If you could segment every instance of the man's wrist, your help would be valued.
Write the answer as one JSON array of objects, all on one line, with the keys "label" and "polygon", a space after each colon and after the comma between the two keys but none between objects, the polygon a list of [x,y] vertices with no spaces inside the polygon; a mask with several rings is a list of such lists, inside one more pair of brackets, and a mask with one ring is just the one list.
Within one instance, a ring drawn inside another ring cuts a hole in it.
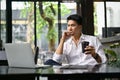
[{"label": "man's wrist", "polygon": [[94,59],[98,59],[99,56],[96,52],[93,57]]},{"label": "man's wrist", "polygon": [[66,39],[62,38],[59,40],[64,42],[65,40]]}]

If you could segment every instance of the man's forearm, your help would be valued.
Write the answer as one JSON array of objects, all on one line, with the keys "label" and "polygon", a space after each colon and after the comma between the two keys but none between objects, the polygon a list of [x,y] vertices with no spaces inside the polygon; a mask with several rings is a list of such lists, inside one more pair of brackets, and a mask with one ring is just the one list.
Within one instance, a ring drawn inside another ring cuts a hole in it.
[{"label": "man's forearm", "polygon": [[98,63],[102,63],[101,57],[96,53],[95,54],[93,57]]},{"label": "man's forearm", "polygon": [[55,52],[56,53],[58,54],[62,54],[63,52],[63,50],[64,40],[61,38],[59,45]]}]

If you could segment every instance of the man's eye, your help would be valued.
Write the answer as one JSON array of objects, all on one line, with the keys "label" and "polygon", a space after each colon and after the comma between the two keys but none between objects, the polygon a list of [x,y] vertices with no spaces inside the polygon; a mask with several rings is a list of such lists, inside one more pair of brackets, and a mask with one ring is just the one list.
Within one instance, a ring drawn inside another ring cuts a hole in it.
[{"label": "man's eye", "polygon": [[72,24],[70,25],[66,25],[69,27],[75,27],[77,25]]},{"label": "man's eye", "polygon": [[72,25],[67,25],[69,27]]},{"label": "man's eye", "polygon": [[73,27],[77,26],[73,24],[74,25],[70,25]]},{"label": "man's eye", "polygon": [[69,26],[71,25],[66,25]]}]

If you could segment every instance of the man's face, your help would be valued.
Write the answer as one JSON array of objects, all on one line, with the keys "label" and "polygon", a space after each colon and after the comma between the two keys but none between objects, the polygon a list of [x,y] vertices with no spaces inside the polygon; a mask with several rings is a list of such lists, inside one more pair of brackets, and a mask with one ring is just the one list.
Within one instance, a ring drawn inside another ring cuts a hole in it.
[{"label": "man's face", "polygon": [[77,24],[76,21],[72,20],[68,20],[67,26],[67,30],[72,32],[73,35],[80,34],[81,32],[81,30],[82,26]]}]

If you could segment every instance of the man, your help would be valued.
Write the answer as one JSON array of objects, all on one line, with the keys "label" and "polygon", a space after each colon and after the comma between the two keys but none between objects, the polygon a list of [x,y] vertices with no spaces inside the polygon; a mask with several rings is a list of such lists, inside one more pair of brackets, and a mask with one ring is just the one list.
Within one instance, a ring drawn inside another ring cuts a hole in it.
[{"label": "man", "polygon": [[[106,61],[107,60],[105,55],[101,44],[99,40],[94,36],[86,35],[82,33],[82,20],[81,16],[77,15],[78,14],[74,14],[67,17],[67,29],[63,34],[61,38],[60,42],[57,49],[56,50],[53,56],[53,60],[55,63],[62,64],[62,59],[65,58],[66,58],[68,64],[77,65],[75,64],[80,65],[93,65],[101,63],[105,63]],[[85,47],[85,52],[82,52],[82,42],[85,41],[89,42],[89,45]],[[49,65],[49,62],[48,63]]]}]

